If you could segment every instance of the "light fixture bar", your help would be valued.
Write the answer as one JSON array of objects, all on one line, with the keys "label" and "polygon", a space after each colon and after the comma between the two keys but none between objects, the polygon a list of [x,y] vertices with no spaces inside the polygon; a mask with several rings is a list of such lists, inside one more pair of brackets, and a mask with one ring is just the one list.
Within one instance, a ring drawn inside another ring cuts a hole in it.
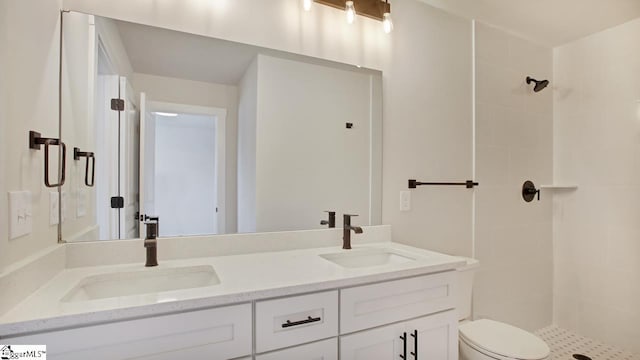
[{"label": "light fixture bar", "polygon": [[[355,9],[357,14],[363,16],[380,21],[384,21],[384,13],[391,13],[391,7],[389,3],[383,0],[353,0]],[[316,0],[313,2],[333,7],[337,9],[344,10],[346,1],[344,0]]]}]

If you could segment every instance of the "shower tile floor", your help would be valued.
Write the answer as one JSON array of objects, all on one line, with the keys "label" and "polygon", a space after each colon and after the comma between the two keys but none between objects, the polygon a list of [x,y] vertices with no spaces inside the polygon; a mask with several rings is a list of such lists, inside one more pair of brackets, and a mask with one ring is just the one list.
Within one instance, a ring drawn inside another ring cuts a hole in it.
[{"label": "shower tile floor", "polygon": [[585,355],[594,360],[640,360],[640,358],[633,355],[632,354],[589,338],[583,337],[572,332],[555,326],[550,326],[534,332],[547,343],[551,349],[551,355],[548,360],[575,360],[572,355],[577,354]]}]

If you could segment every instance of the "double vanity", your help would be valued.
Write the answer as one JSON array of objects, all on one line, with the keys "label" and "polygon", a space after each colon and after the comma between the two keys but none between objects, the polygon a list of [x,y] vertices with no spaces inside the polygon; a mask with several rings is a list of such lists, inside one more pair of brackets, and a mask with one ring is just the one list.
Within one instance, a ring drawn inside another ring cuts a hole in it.
[{"label": "double vanity", "polygon": [[[354,235],[352,251],[339,247],[341,231],[335,229],[263,234],[228,235],[217,237],[158,239],[159,267],[145,268],[141,240],[68,244],[40,257],[55,256],[64,259],[64,267],[27,297],[20,301],[0,318],[0,339],[16,344],[47,344],[51,359],[173,359],[177,358],[283,360],[290,359],[458,359],[458,318],[455,308],[455,269],[465,264],[466,260],[391,242],[390,226],[365,227],[364,235]],[[272,248],[278,251],[254,252],[261,247]]]}]

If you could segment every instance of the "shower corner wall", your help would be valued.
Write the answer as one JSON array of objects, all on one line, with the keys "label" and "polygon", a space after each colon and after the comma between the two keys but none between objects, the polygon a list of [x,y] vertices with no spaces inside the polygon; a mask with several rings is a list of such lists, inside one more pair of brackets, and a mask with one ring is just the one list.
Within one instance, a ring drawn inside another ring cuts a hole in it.
[{"label": "shower corner wall", "polygon": [[553,274],[552,221],[552,198],[543,195],[541,201],[527,203],[521,198],[520,189],[524,180],[532,180],[537,184],[550,183],[553,177],[553,96],[550,88],[537,93],[525,81],[527,76],[551,80],[553,73],[553,56],[552,49],[531,42],[476,21],[475,39],[476,89],[476,143],[475,154],[477,178],[481,185],[476,191],[475,212],[475,241],[476,257],[482,262],[474,287],[474,317],[489,318],[509,323],[532,331],[552,324]]},{"label": "shower corner wall", "polygon": [[632,21],[556,48],[554,52],[555,89],[554,112],[554,173],[555,181],[577,183],[581,186],[576,192],[557,194],[554,201],[554,247],[555,263],[554,322],[559,326],[591,338],[640,354],[640,307],[640,221],[640,195],[637,190],[640,170],[640,46],[637,38],[640,33],[640,19]]}]

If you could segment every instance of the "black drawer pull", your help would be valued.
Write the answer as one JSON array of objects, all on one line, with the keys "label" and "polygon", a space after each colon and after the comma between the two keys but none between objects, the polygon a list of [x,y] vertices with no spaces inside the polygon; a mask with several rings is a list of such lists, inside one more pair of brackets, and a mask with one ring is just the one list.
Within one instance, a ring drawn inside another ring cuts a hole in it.
[{"label": "black drawer pull", "polygon": [[310,316],[307,319],[298,321],[292,322],[288,319],[286,323],[282,324],[282,328],[287,328],[300,325],[312,323],[321,321],[321,317],[314,318]]},{"label": "black drawer pull", "polygon": [[401,337],[400,335],[400,339],[403,340],[403,354],[399,355],[400,358],[404,360],[407,360],[407,334],[405,331]]},{"label": "black drawer pull", "polygon": [[418,359],[418,330],[415,330],[411,335],[414,339],[414,351],[410,353],[413,355],[416,360]]}]

